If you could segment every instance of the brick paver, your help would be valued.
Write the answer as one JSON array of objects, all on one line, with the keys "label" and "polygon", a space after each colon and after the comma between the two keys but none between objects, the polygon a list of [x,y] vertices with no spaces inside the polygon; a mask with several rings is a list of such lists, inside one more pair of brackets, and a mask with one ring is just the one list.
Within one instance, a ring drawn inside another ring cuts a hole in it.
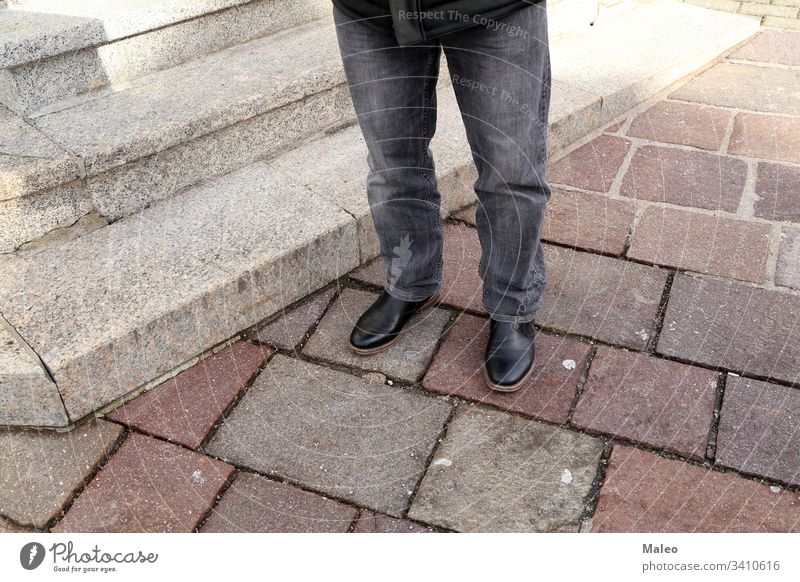
[{"label": "brick paver", "polygon": [[645,146],[637,149],[623,179],[620,192],[623,196],[656,202],[664,202],[685,206],[733,212],[737,210],[745,185],[747,173],[746,163],[739,159],[710,153],[673,147]]},{"label": "brick paver", "polygon": [[800,164],[800,118],[757,114],[741,113],[736,116],[728,152],[739,155]]},{"label": "brick paver", "polygon": [[22,525],[43,528],[53,519],[57,517],[78,488],[88,479],[98,464],[102,462],[122,432],[122,427],[106,421],[100,420],[90,422],[68,433],[61,433],[45,430],[17,430],[0,432],[0,513]]},{"label": "brick paver", "polygon": [[800,168],[781,164],[765,163],[758,163],[756,186],[756,193],[759,198],[754,205],[754,215],[770,220],[800,222],[800,198],[797,194],[800,190]]},{"label": "brick paver", "polygon": [[207,448],[213,454],[235,464],[278,476],[397,517],[404,511],[451,409],[448,403],[404,389],[375,383],[327,368],[277,355],[271,361],[213,438]]},{"label": "brick paver", "polygon": [[414,382],[421,378],[430,362],[434,349],[450,316],[446,311],[439,309],[430,309],[415,316],[407,325],[400,340],[387,350],[378,354],[366,357],[354,353],[348,346],[350,332],[360,316],[378,298],[376,294],[354,289],[345,289],[338,300],[330,308],[311,337],[303,350],[304,354],[330,361],[379,372],[389,376],[410,382]]},{"label": "brick paver", "polygon": [[722,109],[677,102],[663,101],[657,103],[651,108],[635,117],[625,135],[659,142],[690,146],[715,151],[719,151],[731,117],[731,113]]},{"label": "brick paver", "polygon": [[452,395],[489,404],[528,416],[557,423],[565,422],[575,396],[578,382],[591,348],[589,344],[573,339],[538,332],[536,336],[536,358],[535,369],[531,377],[519,391],[512,393],[500,393],[487,388],[483,375],[483,357],[488,338],[488,320],[462,314],[449,332],[422,383],[426,389],[443,394]]},{"label": "brick paver", "polygon": [[728,58],[785,65],[800,66],[800,33],[790,31],[768,30],[762,30],[744,45],[729,55]]},{"label": "brick paver", "polygon": [[718,464],[756,475],[763,476],[792,485],[800,485],[800,390],[735,376],[729,376],[725,391],[717,440],[717,451],[716,460]]},{"label": "brick paver", "polygon": [[605,135],[600,136],[577,148],[548,167],[547,180],[553,184],[563,184],[587,190],[602,192],[608,192],[625,158],[630,147],[630,142],[620,137]]},{"label": "brick paver", "polygon": [[132,434],[80,495],[65,516],[53,530],[59,532],[191,532],[198,526],[214,503],[218,494],[235,470],[232,466],[176,445],[138,434]]},{"label": "brick paver", "polygon": [[635,204],[628,201],[610,198],[600,194],[554,188],[547,208],[542,235],[543,240],[597,252],[618,255],[622,254],[629,231],[632,226],[636,212]]},{"label": "brick paver", "polygon": [[244,342],[237,342],[207,357],[191,368],[128,403],[110,414],[109,418],[150,434],[193,448],[197,448],[227,408],[263,364],[269,354],[267,349]]},{"label": "brick paver", "polygon": [[252,338],[258,341],[285,350],[293,350],[305,339],[309,331],[320,319],[330,304],[336,291],[336,287],[330,287],[313,295],[302,303],[279,317],[259,330]]},{"label": "brick paver", "polygon": [[409,513],[409,517],[459,531],[538,531],[542,532],[577,531],[586,496],[595,476],[602,447],[600,440],[505,413],[468,405],[458,409],[445,438],[421,484]]},{"label": "brick paver", "polygon": [[538,323],[558,330],[592,337],[606,342],[639,349],[644,347],[652,334],[654,322],[666,281],[666,272],[657,268],[547,245],[548,284],[537,319]]},{"label": "brick paver", "polygon": [[613,450],[593,520],[592,530],[598,532],[800,532],[800,496],[795,492],[783,491],[773,492],[769,486],[741,478],[733,474],[716,472],[679,461],[665,459],[649,452],[618,445]]},{"label": "brick paver", "polygon": [[800,226],[787,226],[782,228],[781,233],[781,239],[776,267],[775,284],[793,288],[800,289]]},{"label": "brick paver", "polygon": [[394,518],[393,517],[364,510],[361,514],[353,529],[353,533],[429,533],[434,532],[433,528],[425,526],[409,520]]},{"label": "brick paver", "polygon": [[766,278],[772,228],[769,224],[721,217],[679,209],[650,206],[645,212],[637,227],[627,254],[631,258],[654,264],[759,283],[764,282]]},{"label": "brick paver", "polygon": [[592,363],[589,375],[572,419],[572,424],[588,431],[626,439],[701,460],[705,457],[709,431],[713,418],[717,381],[717,374],[712,371],[655,358],[646,355],[600,346]]},{"label": "brick paver", "polygon": [[275,482],[251,473],[239,473],[211,513],[201,529],[202,532],[250,532],[302,533],[319,532],[330,533],[347,531],[359,512],[351,506],[299,489],[288,484]]},{"label": "brick paver", "polygon": [[657,349],[660,353],[690,361],[752,375],[774,378],[795,383],[800,376],[800,297],[779,291],[756,288],[743,283],[713,280],[680,274],[675,277]]}]

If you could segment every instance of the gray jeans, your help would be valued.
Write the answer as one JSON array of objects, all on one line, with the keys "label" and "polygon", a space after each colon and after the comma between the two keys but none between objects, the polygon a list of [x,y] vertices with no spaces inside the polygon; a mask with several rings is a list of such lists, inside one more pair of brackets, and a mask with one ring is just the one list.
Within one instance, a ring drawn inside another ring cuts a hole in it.
[{"label": "gray jeans", "polygon": [[550,66],[545,3],[540,3],[512,13],[501,19],[441,37],[437,42],[422,46],[400,47],[391,36],[376,31],[333,8],[337,34],[351,96],[368,151],[367,194],[387,271],[386,292],[403,300],[419,300],[439,290],[442,274],[442,226],[435,170],[430,145],[436,126],[437,109],[436,90],[441,53],[443,49],[478,174],[474,187],[479,201],[475,222],[482,250],[479,271],[483,281],[483,306],[494,320],[523,322],[532,320],[540,304],[546,281],[546,268],[540,239],[545,207],[551,192],[545,178],[547,122],[550,94]]}]

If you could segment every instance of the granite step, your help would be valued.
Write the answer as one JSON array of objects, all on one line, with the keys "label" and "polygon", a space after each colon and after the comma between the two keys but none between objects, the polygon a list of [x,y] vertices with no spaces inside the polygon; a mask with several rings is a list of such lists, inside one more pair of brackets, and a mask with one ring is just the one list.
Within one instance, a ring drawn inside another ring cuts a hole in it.
[{"label": "granite step", "polygon": [[[363,191],[366,152],[357,126],[320,136],[282,154],[254,161],[244,154],[244,167],[190,186],[176,195],[152,201],[148,207],[78,239],[0,264],[0,313],[30,351],[10,347],[3,352],[10,373],[0,373],[0,393],[11,395],[0,424],[64,427],[157,383],[158,379],[176,373],[192,359],[377,255],[377,243]],[[566,34],[553,44],[554,76],[548,147],[553,157],[575,140],[620,115],[619,107],[645,98],[714,57],[755,32],[749,19],[663,1],[643,4],[658,41],[633,34],[639,45],[631,48],[661,73],[619,72],[612,83],[602,62],[585,62],[610,56],[601,47],[581,55],[570,55],[581,38]],[[175,111],[168,126],[158,127],[145,105],[167,107],[167,91],[148,101],[147,92],[120,96],[121,102],[89,102],[81,112],[92,121],[77,128],[69,125],[80,117],[68,111],[37,128],[83,145],[85,172],[128,172],[128,166],[147,169],[136,159],[155,149],[157,161],[172,142],[188,138],[179,128],[201,134],[246,115],[265,117],[261,111],[287,92],[302,99],[302,86],[272,93],[273,102],[259,94],[237,111],[230,111],[230,102],[240,95],[213,84],[211,106],[204,97],[192,112]],[[471,203],[474,168],[451,88],[443,85],[440,95],[441,111],[434,146],[445,214]],[[292,55],[273,64],[271,75],[297,78],[288,71],[304,71],[306,84],[318,89],[338,82],[338,99],[347,103],[340,67],[320,62],[323,47],[334,38],[326,28],[312,27]],[[288,108],[286,116],[268,115],[276,141],[299,115],[315,122],[325,109],[313,108],[313,95]],[[266,130],[239,122],[228,142],[213,141],[248,152]],[[140,190],[170,179],[169,169],[191,161],[174,157],[153,168],[152,181],[129,178]],[[137,130],[126,134],[116,116],[133,104],[137,114],[127,118]],[[211,163],[210,149],[184,147],[198,164]],[[599,27],[591,32],[596,43],[618,43],[619,27],[610,27],[609,37],[596,36]],[[683,39],[710,28],[720,34],[706,35],[707,45]],[[676,7],[683,18],[666,20],[664,13],[651,7]],[[248,76],[243,71],[241,80],[260,88],[264,75]],[[31,351],[41,362],[47,374],[38,374],[30,361]],[[100,119],[116,124],[120,133],[109,135]],[[194,103],[178,85],[178,96],[187,104]],[[667,49],[666,38],[673,36],[678,44]],[[687,45],[691,58],[678,49]],[[192,126],[192,114],[203,119]],[[53,398],[53,382],[60,398]],[[650,79],[639,86],[636,78]]]},{"label": "granite step", "polygon": [[267,35],[323,17],[330,12],[329,2],[322,0],[19,0],[0,15],[0,69],[6,69],[0,77],[0,101],[17,113],[31,116],[53,108],[63,108],[64,103],[81,95],[123,85],[144,74],[169,67],[221,49]]}]

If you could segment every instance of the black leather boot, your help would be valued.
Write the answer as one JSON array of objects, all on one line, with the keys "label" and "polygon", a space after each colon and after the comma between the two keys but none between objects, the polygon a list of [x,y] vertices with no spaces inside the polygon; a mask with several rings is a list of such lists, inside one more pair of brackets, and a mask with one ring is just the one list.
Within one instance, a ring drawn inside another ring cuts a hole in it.
[{"label": "black leather boot", "polygon": [[532,322],[519,323],[503,322],[490,320],[490,335],[485,354],[484,376],[487,384],[491,389],[504,392],[512,392],[518,390],[531,374],[535,358],[534,331]]},{"label": "black leather boot", "polygon": [[437,293],[428,298],[418,301],[404,301],[396,298],[383,291],[379,297],[363,314],[358,320],[351,333],[349,343],[351,349],[361,355],[371,355],[382,351],[386,349],[397,341],[403,328],[413,315],[435,304],[438,300],[439,294]]}]

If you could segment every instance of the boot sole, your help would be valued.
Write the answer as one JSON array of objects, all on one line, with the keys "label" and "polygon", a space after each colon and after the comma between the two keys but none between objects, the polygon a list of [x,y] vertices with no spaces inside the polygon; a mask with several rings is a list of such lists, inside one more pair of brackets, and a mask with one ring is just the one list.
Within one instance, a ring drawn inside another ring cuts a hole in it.
[{"label": "boot sole", "polygon": [[[348,341],[348,345],[352,351],[359,355],[364,356],[374,355],[383,352],[399,341],[405,329],[402,329],[397,336],[388,342],[378,347],[368,349],[358,348]],[[440,296],[441,295],[437,292],[422,305],[417,312],[417,314],[422,312],[438,303]]]},{"label": "boot sole", "polygon": [[531,365],[531,366],[524,376],[520,380],[514,384],[508,385],[502,385],[496,384],[490,380],[488,373],[485,367],[483,368],[485,384],[494,391],[508,393],[514,392],[520,389],[525,382],[529,379],[532,374],[535,365]]}]

